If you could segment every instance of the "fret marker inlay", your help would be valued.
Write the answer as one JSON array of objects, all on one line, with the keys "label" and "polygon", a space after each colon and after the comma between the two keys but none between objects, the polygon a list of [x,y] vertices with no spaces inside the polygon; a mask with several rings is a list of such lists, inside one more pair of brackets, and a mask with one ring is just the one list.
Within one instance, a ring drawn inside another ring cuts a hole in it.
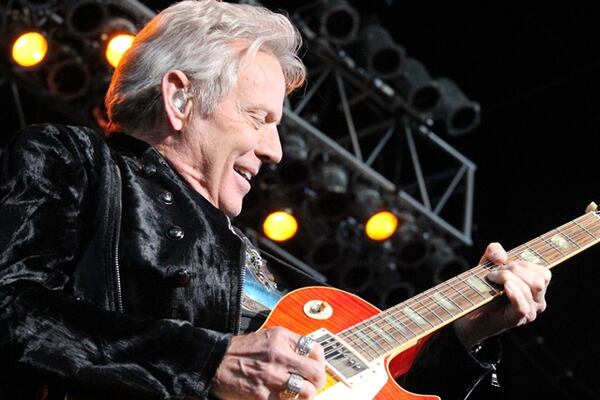
[{"label": "fret marker inlay", "polygon": [[473,276],[474,277],[470,277],[467,281],[470,286],[476,290],[481,293],[485,293],[489,291],[490,288],[484,283],[479,279]]},{"label": "fret marker inlay", "polygon": [[450,313],[457,310],[456,306],[451,302],[442,294],[436,291],[433,295],[434,300]]},{"label": "fret marker inlay", "polygon": [[521,258],[526,261],[536,264],[538,264],[540,263],[540,259],[536,254],[529,250],[526,250],[521,253]]},{"label": "fret marker inlay", "polygon": [[551,242],[560,249],[564,250],[570,247],[569,243],[565,238],[560,235],[556,234],[551,238]]},{"label": "fret marker inlay", "polygon": [[419,314],[415,311],[409,307],[405,307],[402,311],[406,316],[414,322],[419,325],[426,325],[428,324],[426,320]]}]

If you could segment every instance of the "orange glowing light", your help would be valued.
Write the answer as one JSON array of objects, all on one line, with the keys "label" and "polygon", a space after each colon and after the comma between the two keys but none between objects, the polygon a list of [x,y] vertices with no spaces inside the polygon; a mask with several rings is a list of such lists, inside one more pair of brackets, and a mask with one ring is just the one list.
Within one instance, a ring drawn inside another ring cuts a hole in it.
[{"label": "orange glowing light", "polygon": [[119,34],[112,37],[109,41],[106,48],[105,55],[106,59],[110,65],[116,68],[125,52],[130,48],[134,40],[135,36],[131,34]]},{"label": "orange glowing light", "polygon": [[41,33],[32,31],[23,34],[18,37],[13,44],[12,49],[12,58],[17,64],[23,67],[31,67],[41,63],[47,54],[48,46],[47,40]]},{"label": "orange glowing light", "polygon": [[398,226],[398,218],[392,213],[388,211],[380,211],[370,217],[365,226],[365,232],[370,239],[378,241],[386,240],[394,234]]},{"label": "orange glowing light", "polygon": [[294,216],[287,212],[283,211],[277,211],[268,215],[265,219],[263,225],[263,231],[268,238],[275,241],[282,242],[291,239],[296,233],[298,229],[298,223]]}]

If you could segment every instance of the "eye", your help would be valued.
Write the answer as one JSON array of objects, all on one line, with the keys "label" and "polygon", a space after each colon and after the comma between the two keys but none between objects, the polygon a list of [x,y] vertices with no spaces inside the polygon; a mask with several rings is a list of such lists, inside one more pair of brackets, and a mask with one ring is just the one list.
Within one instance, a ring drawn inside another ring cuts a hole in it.
[{"label": "eye", "polygon": [[257,127],[263,125],[267,123],[267,113],[256,111],[254,111],[249,113],[251,118],[257,126]]}]

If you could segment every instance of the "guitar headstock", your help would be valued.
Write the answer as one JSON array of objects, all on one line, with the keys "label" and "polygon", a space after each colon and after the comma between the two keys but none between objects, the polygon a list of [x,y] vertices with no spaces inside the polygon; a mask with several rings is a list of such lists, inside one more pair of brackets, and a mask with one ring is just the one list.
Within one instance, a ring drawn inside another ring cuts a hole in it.
[{"label": "guitar headstock", "polygon": [[592,202],[588,203],[590,204],[586,207],[586,213],[593,212],[597,212],[598,207],[596,203],[592,201]]}]

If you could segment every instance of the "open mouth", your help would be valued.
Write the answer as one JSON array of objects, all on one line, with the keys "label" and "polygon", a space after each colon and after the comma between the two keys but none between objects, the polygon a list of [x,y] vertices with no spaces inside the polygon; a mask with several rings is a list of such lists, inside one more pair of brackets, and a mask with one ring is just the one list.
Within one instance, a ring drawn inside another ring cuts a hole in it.
[{"label": "open mouth", "polygon": [[237,168],[234,168],[235,171],[245,179],[249,182],[251,181],[252,175],[251,173],[245,170]]}]

